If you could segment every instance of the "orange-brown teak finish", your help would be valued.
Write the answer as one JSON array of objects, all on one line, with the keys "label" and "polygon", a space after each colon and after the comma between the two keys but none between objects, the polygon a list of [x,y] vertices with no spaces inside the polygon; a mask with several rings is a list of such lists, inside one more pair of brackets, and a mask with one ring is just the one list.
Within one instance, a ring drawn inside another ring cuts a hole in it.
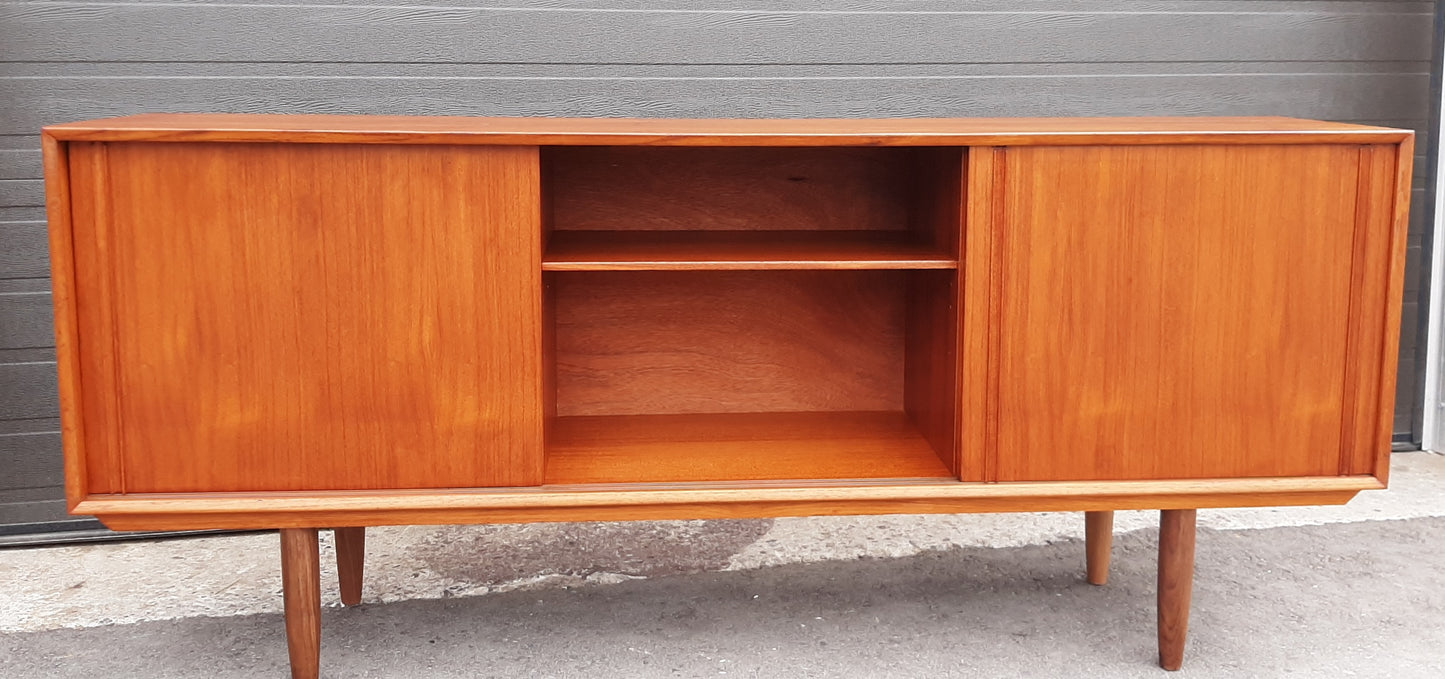
[{"label": "orange-brown teak finish", "polygon": [[[1165,509],[1169,540],[1161,567],[1161,661],[1177,668],[1187,621],[1195,507],[1339,503],[1387,481],[1412,144],[1409,131],[1279,118],[880,120],[568,120],[158,114],[53,126],[44,134],[68,498],[73,512],[95,514],[115,529],[284,528],[289,613],[314,607],[315,528],[342,528],[347,600],[358,598],[364,526],[381,524],[989,511],[1088,510],[1090,580],[1107,580],[1109,511],[1126,508]],[[318,626],[299,611],[291,626],[296,676],[314,676]]]}]

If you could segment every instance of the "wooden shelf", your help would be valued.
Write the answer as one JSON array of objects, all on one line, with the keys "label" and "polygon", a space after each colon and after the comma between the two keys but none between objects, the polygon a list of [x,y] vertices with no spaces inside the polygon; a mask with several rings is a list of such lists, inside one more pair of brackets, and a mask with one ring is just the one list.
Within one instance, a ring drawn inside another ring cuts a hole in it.
[{"label": "wooden shelf", "polygon": [[543,258],[543,271],[843,269],[957,269],[957,259],[906,231],[553,231]]},{"label": "wooden shelf", "polygon": [[776,413],[574,416],[557,418],[547,449],[545,482],[549,484],[624,484],[709,481],[839,479],[950,479],[954,477],[904,412],[817,412],[813,413]]}]

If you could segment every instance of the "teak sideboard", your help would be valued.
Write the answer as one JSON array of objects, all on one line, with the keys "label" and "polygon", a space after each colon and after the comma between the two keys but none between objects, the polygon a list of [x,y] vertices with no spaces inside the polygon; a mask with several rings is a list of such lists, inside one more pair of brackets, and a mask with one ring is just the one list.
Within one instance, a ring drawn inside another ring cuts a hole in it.
[{"label": "teak sideboard", "polygon": [[824,120],[500,119],[158,114],[49,126],[43,133],[69,508],[118,529],[279,529],[292,675],[315,678],[319,661],[318,529],[335,529],[344,602],[359,602],[365,525],[1016,511],[1086,511],[1088,580],[1106,580],[1113,509],[1161,509],[1158,639],[1163,667],[1181,665],[1193,574],[1195,508],[1339,503],[1386,484],[1413,140],[1410,131],[1281,118]]}]

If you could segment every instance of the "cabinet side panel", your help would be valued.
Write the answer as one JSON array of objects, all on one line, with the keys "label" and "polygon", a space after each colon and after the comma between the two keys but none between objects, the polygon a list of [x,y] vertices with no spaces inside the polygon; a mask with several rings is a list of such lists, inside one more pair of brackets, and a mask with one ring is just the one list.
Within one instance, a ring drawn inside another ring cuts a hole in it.
[{"label": "cabinet side panel", "polygon": [[248,144],[118,143],[110,148],[113,230],[118,247],[107,264],[112,268],[127,492],[418,488],[538,484],[541,477],[541,318],[539,185],[536,148]]},{"label": "cabinet side panel", "polygon": [[81,400],[82,396],[75,289],[70,174],[67,145],[43,133],[42,144],[51,271],[51,286],[54,311],[58,384],[67,507],[72,510],[88,493]]},{"label": "cabinet side panel", "polygon": [[908,281],[905,328],[904,393],[906,411],[940,458],[953,474],[959,474],[957,450],[959,433],[957,396],[958,370],[957,361],[958,327],[956,271],[913,272]]},{"label": "cabinet side panel", "polygon": [[1377,424],[1374,474],[1381,483],[1388,483],[1393,429],[1392,415],[1395,409],[1398,354],[1396,350],[1400,343],[1403,308],[1401,302],[1404,293],[1411,200],[1414,153],[1414,139],[1413,135],[1400,142],[1395,168],[1391,231],[1391,254],[1387,274],[1389,282],[1386,294],[1385,338],[1385,355],[1382,360],[1380,414]]},{"label": "cabinet side panel", "polygon": [[120,451],[121,423],[117,410],[119,393],[115,380],[116,365],[111,262],[114,258],[108,179],[107,144],[72,141],[68,155],[71,190],[72,246],[74,280],[76,338],[80,383],[80,415],[85,424],[81,438],[82,448],[85,452],[85,482],[88,493],[124,493],[125,487]]},{"label": "cabinet side panel", "polygon": [[1401,308],[1404,280],[1413,139],[1408,139],[1399,146],[1369,146],[1361,148],[1360,161],[1359,204],[1356,215],[1356,268],[1351,300],[1357,311],[1352,311],[1349,365],[1353,369],[1346,382],[1348,406],[1341,463],[1342,474],[1372,474],[1382,482],[1388,481],[1400,337]]},{"label": "cabinet side panel", "polygon": [[[1393,367],[1386,376],[1387,366],[1394,366],[1395,343],[1386,345],[1390,256],[1393,251],[1392,234],[1396,149],[1392,146],[1369,146],[1360,148],[1350,305],[1350,315],[1345,384],[1346,409],[1342,428],[1341,474],[1373,474],[1376,456],[1381,448],[1390,449],[1389,439],[1377,440],[1379,418],[1390,418],[1391,410],[1380,411],[1381,398],[1393,399]],[[1385,379],[1392,379],[1389,385],[1382,384]]]},{"label": "cabinet side panel", "polygon": [[[960,317],[958,301],[958,272],[954,270],[912,272],[908,280],[905,358],[905,409],[944,462],[956,476],[959,472],[959,372],[958,368]],[[916,171],[909,227],[934,243],[951,258],[959,258],[963,215],[963,150],[955,148],[922,149]]]},{"label": "cabinet side panel", "polygon": [[1337,475],[1339,471],[1347,333],[1359,146],[1162,146],[1011,149],[1005,184],[1006,224],[998,385],[999,481]]}]

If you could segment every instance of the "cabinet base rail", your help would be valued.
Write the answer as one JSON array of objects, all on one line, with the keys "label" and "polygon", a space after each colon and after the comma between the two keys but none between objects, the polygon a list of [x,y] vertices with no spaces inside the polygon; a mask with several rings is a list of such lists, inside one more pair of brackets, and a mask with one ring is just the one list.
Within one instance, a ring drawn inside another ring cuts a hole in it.
[{"label": "cabinet base rail", "polygon": [[987,483],[887,480],[759,483],[629,484],[464,490],[253,492],[91,495],[72,508],[73,513],[93,514],[113,530],[169,530],[206,529],[257,530],[292,528],[586,521],[669,520],[841,515],[1191,509],[1198,508],[1345,504],[1360,491],[1385,487],[1372,476],[1173,480]]}]

